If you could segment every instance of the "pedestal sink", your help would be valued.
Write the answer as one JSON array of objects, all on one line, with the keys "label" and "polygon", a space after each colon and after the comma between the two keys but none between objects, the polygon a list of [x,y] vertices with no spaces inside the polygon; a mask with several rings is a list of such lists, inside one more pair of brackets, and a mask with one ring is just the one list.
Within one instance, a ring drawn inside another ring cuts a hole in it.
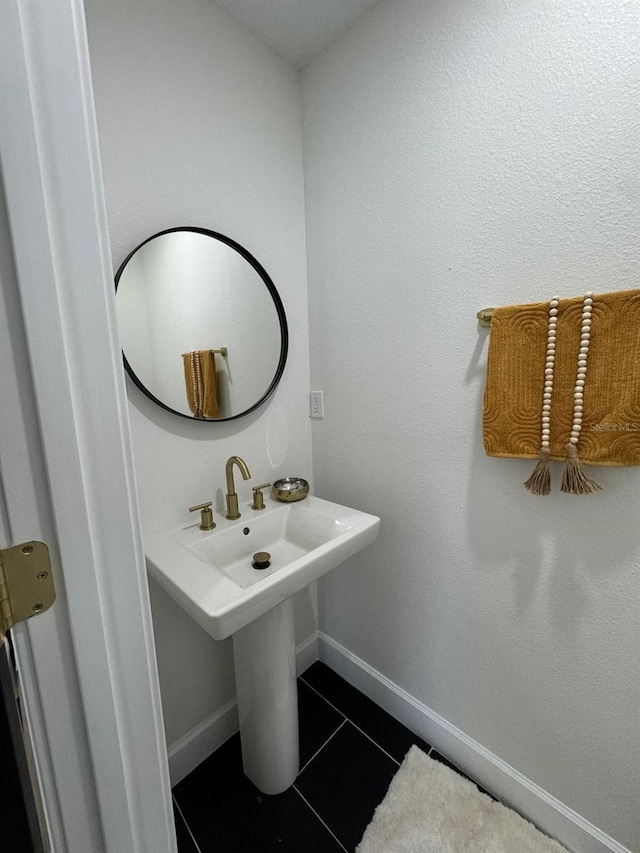
[{"label": "pedestal sink", "polygon": [[[293,783],[298,771],[298,729],[293,610],[291,596],[375,540],[380,525],[380,518],[309,495],[305,500],[288,504],[269,499],[263,511],[253,511],[248,505],[242,509],[242,517],[234,522],[219,518],[215,530],[201,531],[196,521],[145,537],[145,553],[150,574],[213,638],[221,640],[233,635],[234,656],[244,772],[265,794],[281,793]],[[271,556],[269,568],[254,569],[252,556],[257,552],[268,552]]]}]

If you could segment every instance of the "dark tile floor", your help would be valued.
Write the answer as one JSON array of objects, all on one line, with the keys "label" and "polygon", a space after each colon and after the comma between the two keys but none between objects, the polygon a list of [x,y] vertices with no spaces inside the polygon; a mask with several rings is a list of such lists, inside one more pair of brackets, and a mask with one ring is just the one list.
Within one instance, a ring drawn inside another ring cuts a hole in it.
[{"label": "dark tile floor", "polygon": [[173,789],[179,853],[273,853],[337,853],[354,851],[406,753],[413,744],[457,770],[450,762],[322,663],[317,661],[298,679],[301,770],[294,785],[282,795],[265,796],[243,775],[239,734],[234,736]]}]

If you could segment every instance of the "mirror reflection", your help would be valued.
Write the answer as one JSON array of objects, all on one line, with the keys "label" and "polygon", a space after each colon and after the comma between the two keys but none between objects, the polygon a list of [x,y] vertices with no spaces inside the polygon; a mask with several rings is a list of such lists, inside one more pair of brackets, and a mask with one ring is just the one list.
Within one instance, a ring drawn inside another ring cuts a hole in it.
[{"label": "mirror reflection", "polygon": [[140,245],[125,259],[116,276],[116,306],[119,331],[126,369],[137,386],[159,405],[179,415],[200,420],[230,420],[253,411],[274,391],[284,369],[288,340],[284,310],[275,286],[264,269],[248,251],[228,237],[201,228],[175,228],[154,235]]}]

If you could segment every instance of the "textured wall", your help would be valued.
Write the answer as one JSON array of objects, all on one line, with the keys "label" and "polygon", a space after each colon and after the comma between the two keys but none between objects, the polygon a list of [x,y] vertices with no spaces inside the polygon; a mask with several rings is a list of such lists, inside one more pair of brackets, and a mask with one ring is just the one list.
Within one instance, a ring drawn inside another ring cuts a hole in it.
[{"label": "textured wall", "polygon": [[[143,527],[148,532],[186,519],[190,505],[214,498],[219,512],[223,507],[225,459],[239,453],[250,467],[254,483],[271,481],[277,474],[311,475],[310,429],[308,415],[308,331],[305,256],[300,94],[294,72],[207,0],[87,0],[86,9],[114,267],[141,241],[159,230],[180,225],[198,225],[226,234],[244,246],[264,265],[282,297],[290,324],[290,353],[282,382],[271,402],[257,413],[230,424],[208,425],[186,421],[157,408],[128,382],[131,423]],[[153,611],[167,735],[170,744],[199,724],[231,698],[234,690],[230,642],[214,642],[160,589],[152,587]],[[315,627],[312,591],[297,596],[298,639],[306,637]],[[251,499],[250,484],[239,481],[240,500]]]},{"label": "textured wall", "polygon": [[317,492],[381,515],[383,525],[378,543],[321,583],[321,629],[620,842],[637,850],[639,661],[640,469],[597,469],[604,491],[583,499],[558,493],[559,467],[554,471],[555,493],[536,499],[521,488],[532,463],[484,457],[479,424],[488,332],[476,327],[475,312],[482,307],[547,299],[555,290],[562,295],[637,287],[640,255],[640,10],[638,4],[614,0],[534,0],[387,0],[312,65],[303,76],[312,385],[325,391],[325,420],[314,422],[313,442]]}]

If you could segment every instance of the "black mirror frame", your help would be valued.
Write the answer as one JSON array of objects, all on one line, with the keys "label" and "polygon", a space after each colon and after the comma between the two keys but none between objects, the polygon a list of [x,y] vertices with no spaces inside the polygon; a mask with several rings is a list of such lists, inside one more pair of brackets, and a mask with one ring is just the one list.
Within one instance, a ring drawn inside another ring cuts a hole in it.
[{"label": "black mirror frame", "polygon": [[165,234],[188,231],[197,233],[217,239],[237,251],[255,270],[264,282],[274,302],[280,326],[281,340],[280,358],[273,378],[265,393],[249,408],[237,414],[222,418],[200,418],[180,412],[168,406],[155,396],[144,384],[135,373],[122,350],[123,363],[127,374],[143,394],[163,409],[188,420],[212,424],[231,421],[246,416],[263,405],[275,390],[281,379],[286,363],[288,351],[288,327],[283,303],[271,278],[256,258],[237,242],[226,236],[208,229],[192,226],[182,226],[163,230],[154,234],[135,247],[122,262],[115,276],[115,287],[116,293],[122,275],[127,264],[136,252],[152,240]]}]

